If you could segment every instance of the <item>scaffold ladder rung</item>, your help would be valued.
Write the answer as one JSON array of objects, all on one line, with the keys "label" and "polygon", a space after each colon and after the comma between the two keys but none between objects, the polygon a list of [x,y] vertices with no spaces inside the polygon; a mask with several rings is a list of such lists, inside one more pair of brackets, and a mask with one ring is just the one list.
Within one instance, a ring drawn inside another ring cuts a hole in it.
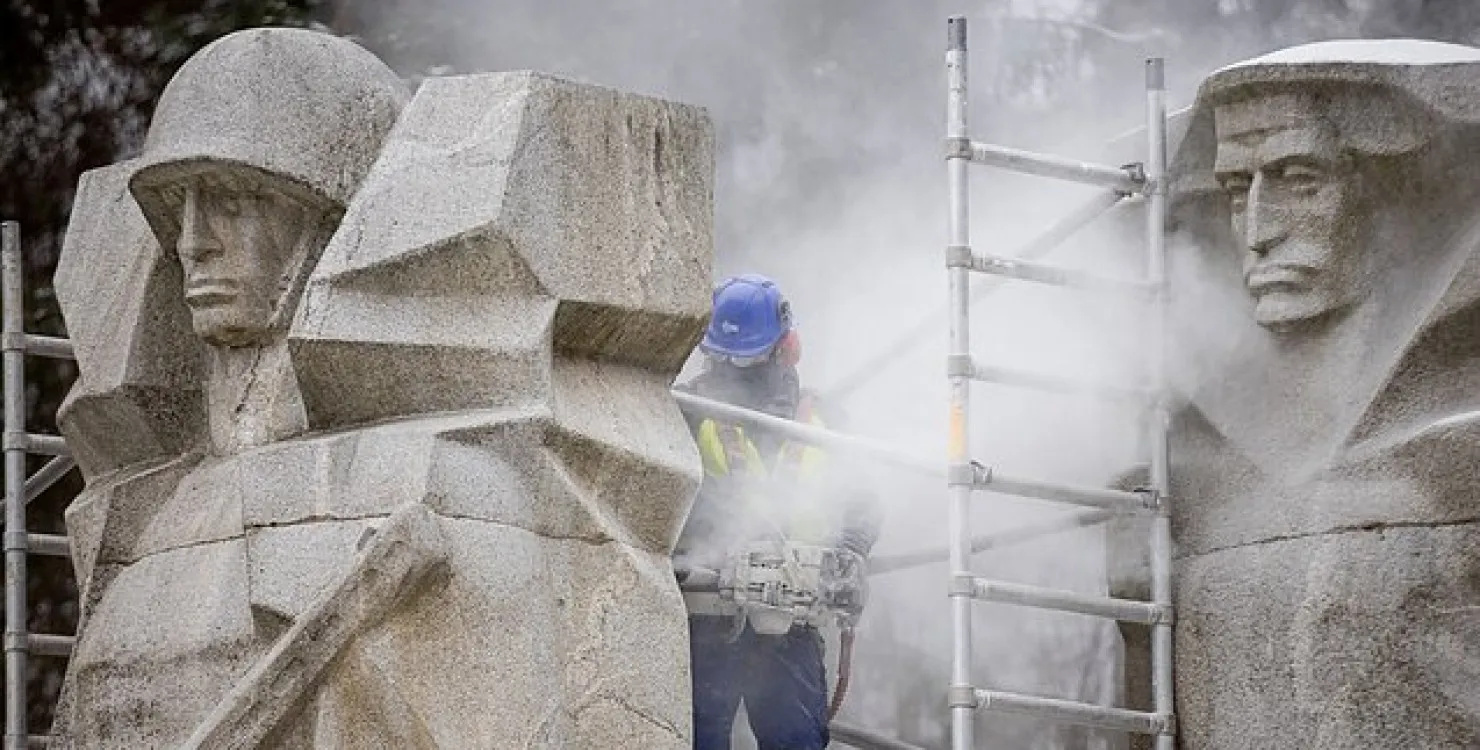
[{"label": "scaffold ladder rung", "polygon": [[1062,723],[1150,735],[1160,735],[1169,732],[1173,724],[1171,715],[1094,705],[1080,702],[1000,691],[978,689],[974,691],[979,710],[1026,715]]},{"label": "scaffold ladder rung", "polygon": [[1,347],[6,350],[20,351],[26,354],[48,358],[72,360],[75,356],[72,342],[66,338],[15,332],[6,332]]},{"label": "scaffold ladder rung", "polygon": [[76,638],[72,636],[29,633],[26,638],[29,653],[40,656],[57,657],[70,657]]},{"label": "scaffold ladder rung", "polygon": [[977,490],[1079,506],[1100,508],[1129,515],[1149,512],[1156,507],[1156,495],[1146,490],[1127,491],[1022,478],[998,473],[978,463],[973,463],[951,469],[952,485],[965,485]]},{"label": "scaffold ladder rung", "polygon": [[35,555],[71,558],[70,539],[63,535],[27,533],[27,548],[30,553]]},{"label": "scaffold ladder rung", "polygon": [[52,456],[63,456],[70,455],[70,451],[64,438],[60,436],[30,433],[26,435],[29,451],[36,454]]},{"label": "scaffold ladder rung", "polygon": [[1064,378],[1008,367],[981,364],[972,355],[948,357],[947,368],[949,374],[962,374],[976,381],[1067,396],[1084,395],[1108,401],[1129,402],[1145,406],[1153,400],[1152,394],[1142,389]]},{"label": "scaffold ladder rung", "polygon": [[947,157],[967,160],[972,163],[1038,176],[1109,188],[1128,194],[1140,192],[1146,187],[1146,181],[1139,166],[1114,167],[1085,162],[997,145],[973,141],[965,137],[957,136],[947,138]]},{"label": "scaffold ladder rung", "polygon": [[953,582],[953,586],[969,593],[972,597],[984,601],[1114,619],[1118,621],[1146,625],[1171,621],[1172,610],[1154,603],[1089,595],[1043,587],[1012,583],[971,576],[958,576]]},{"label": "scaffold ladder rung", "polygon": [[1142,281],[1119,279],[1081,270],[1066,268],[1053,264],[976,252],[964,247],[952,247],[947,250],[947,267],[961,266],[975,272],[1023,281],[1084,291],[1125,294],[1140,299],[1151,299],[1153,288]]}]

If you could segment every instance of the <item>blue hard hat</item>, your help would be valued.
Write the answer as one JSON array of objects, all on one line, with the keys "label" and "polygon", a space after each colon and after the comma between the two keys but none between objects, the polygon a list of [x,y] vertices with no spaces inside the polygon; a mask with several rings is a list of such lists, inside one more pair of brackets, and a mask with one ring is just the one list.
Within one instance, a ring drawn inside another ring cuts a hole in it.
[{"label": "blue hard hat", "polygon": [[791,328],[792,322],[789,304],[774,281],[760,274],[745,274],[724,279],[714,290],[711,320],[700,345],[701,350],[710,355],[737,358],[759,357],[768,354]]}]

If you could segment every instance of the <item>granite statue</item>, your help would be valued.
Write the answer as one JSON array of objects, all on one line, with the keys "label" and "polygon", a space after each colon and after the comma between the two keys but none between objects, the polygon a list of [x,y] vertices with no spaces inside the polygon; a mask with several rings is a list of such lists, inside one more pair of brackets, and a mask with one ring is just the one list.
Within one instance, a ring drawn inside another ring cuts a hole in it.
[{"label": "granite statue", "polygon": [[707,315],[712,249],[712,128],[702,109],[528,72],[428,78],[413,92],[382,62],[350,41],[315,31],[270,28],[237,32],[210,43],[181,67],[159,99],[141,155],[81,178],[56,283],[81,373],[58,419],[87,483],[66,514],[82,596],[82,619],[53,733],[56,746],[76,748],[687,747],[690,742],[685,614],[668,555],[699,481],[699,459],[668,390]]},{"label": "granite statue", "polygon": [[[1175,666],[1181,748],[1258,748],[1480,747],[1480,405],[1480,170],[1480,49],[1412,40],[1324,42],[1291,48],[1215,71],[1203,82],[1172,161],[1171,238],[1177,383],[1180,401],[1171,430],[1175,594],[1178,608]],[[1122,595],[1145,592],[1137,566],[1128,564],[1114,587]],[[1143,642],[1125,628],[1130,651]]]}]

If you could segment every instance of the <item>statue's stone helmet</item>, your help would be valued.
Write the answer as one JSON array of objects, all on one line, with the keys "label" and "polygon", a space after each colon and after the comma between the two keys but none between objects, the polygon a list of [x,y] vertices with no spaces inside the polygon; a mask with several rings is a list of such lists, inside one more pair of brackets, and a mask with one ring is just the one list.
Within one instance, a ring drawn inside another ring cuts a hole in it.
[{"label": "statue's stone helmet", "polygon": [[1359,154],[1378,156],[1411,153],[1446,135],[1480,128],[1480,48],[1421,40],[1337,40],[1295,46],[1218,69],[1208,76],[1199,88],[1185,137],[1179,147],[1172,164],[1175,191],[1183,197],[1219,189],[1213,174],[1217,141],[1214,110],[1241,100],[1297,95],[1325,104],[1324,116],[1339,132],[1345,145]]},{"label": "statue's stone helmet", "polygon": [[210,43],[185,63],[167,85],[158,104],[129,188],[166,253],[176,253],[185,269],[186,296],[197,333],[210,342],[232,346],[258,341],[266,328],[279,328],[307,273],[375,159],[411,93],[405,83],[374,55],[351,41],[325,33],[291,28],[258,28],[233,33]]}]

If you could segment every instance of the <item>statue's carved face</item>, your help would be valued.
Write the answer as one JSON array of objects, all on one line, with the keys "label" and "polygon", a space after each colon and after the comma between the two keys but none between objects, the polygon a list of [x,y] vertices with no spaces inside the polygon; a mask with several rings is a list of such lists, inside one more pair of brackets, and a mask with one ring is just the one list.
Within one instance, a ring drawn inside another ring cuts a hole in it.
[{"label": "statue's carved face", "polygon": [[1214,110],[1218,138],[1215,171],[1229,201],[1232,228],[1242,251],[1244,283],[1255,304],[1255,319],[1262,327],[1285,332],[1347,310],[1367,294],[1366,258],[1362,248],[1360,179],[1334,131],[1311,99],[1290,95],[1275,95],[1234,102]]},{"label": "statue's carved face", "polygon": [[313,216],[305,204],[259,181],[207,173],[194,175],[169,187],[180,209],[178,238],[174,247],[184,272],[184,293],[196,334],[209,343],[230,348],[263,344],[270,337],[294,280],[302,272],[303,248]]}]

